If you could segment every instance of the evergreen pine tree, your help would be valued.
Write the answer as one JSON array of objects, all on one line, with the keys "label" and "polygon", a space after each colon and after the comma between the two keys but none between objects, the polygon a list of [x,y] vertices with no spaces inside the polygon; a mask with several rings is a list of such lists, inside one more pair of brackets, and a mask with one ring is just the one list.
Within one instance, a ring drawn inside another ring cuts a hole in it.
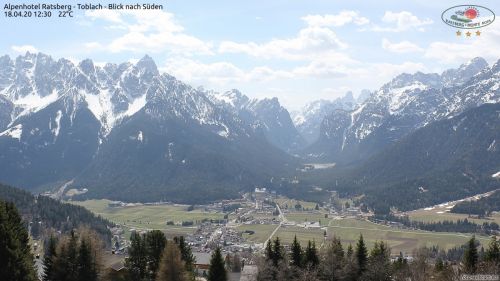
[{"label": "evergreen pine tree", "polygon": [[272,251],[272,258],[273,264],[276,268],[278,265],[279,261],[283,260],[284,256],[283,250],[281,244],[279,237],[276,237],[273,244]]},{"label": "evergreen pine tree", "polygon": [[147,255],[147,259],[148,275],[151,280],[155,280],[156,276],[162,256],[164,250],[166,245],[166,238],[163,232],[159,230],[148,231],[145,236],[145,240]]},{"label": "evergreen pine tree", "polygon": [[478,252],[476,247],[476,243],[475,236],[474,236],[467,242],[466,247],[463,258],[463,268],[465,272],[471,274],[476,272],[479,258],[478,256]]},{"label": "evergreen pine tree", "polygon": [[13,203],[7,203],[0,200],[0,277],[2,280],[11,281],[37,280],[36,272],[33,266],[33,256],[30,250],[28,233],[22,223],[21,217],[18,212]]},{"label": "evergreen pine tree", "polygon": [[391,281],[392,279],[391,275],[390,258],[390,251],[384,242],[376,242],[370,254],[368,265],[365,272],[363,274],[363,279],[366,280]]},{"label": "evergreen pine tree", "polygon": [[353,250],[352,244],[349,244],[348,248],[347,249],[347,254],[346,252],[347,257],[351,257],[352,256],[354,251]]},{"label": "evergreen pine tree", "polygon": [[272,241],[270,240],[269,239],[266,245],[265,254],[266,260],[271,260],[271,262],[274,258],[274,254],[272,246]]},{"label": "evergreen pine tree", "polygon": [[297,239],[296,235],[295,235],[291,248],[291,255],[292,265],[298,268],[301,268],[303,263],[303,254],[301,246]]},{"label": "evergreen pine tree", "polygon": [[147,274],[147,252],[145,242],[143,238],[138,233],[134,232],[131,235],[130,241],[131,243],[128,252],[129,256],[126,260],[125,265],[130,275],[133,280],[142,280],[146,278]]},{"label": "evergreen pine tree", "polygon": [[488,248],[486,251],[485,255],[485,259],[488,263],[489,262],[500,265],[500,241],[497,241],[496,236],[493,236]]},{"label": "evergreen pine tree", "polygon": [[357,259],[354,253],[354,251],[352,245],[350,244],[347,249],[347,251],[345,261],[345,265],[342,270],[341,273],[343,278],[340,280],[351,281],[358,281],[359,279],[359,272]]},{"label": "evergreen pine tree", "polygon": [[314,240],[311,243],[310,239],[306,248],[305,255],[305,263],[306,265],[311,267],[314,268],[319,264],[319,258],[317,252],[317,251]]},{"label": "evergreen pine tree", "polygon": [[356,245],[356,251],[355,253],[358,265],[358,270],[360,274],[365,271],[367,262],[368,261],[367,250],[362,234],[361,233],[358,241]]},{"label": "evergreen pine tree", "polygon": [[[52,270],[52,277],[51,281],[65,281],[69,278],[75,278],[76,276],[75,275],[71,276],[66,276],[70,270],[71,264],[67,258],[68,254],[68,238],[63,238],[65,239],[60,241],[57,247],[55,258],[53,261]],[[71,280],[77,280],[73,279]]]},{"label": "evergreen pine tree", "polygon": [[54,279],[53,276],[54,274],[53,269],[54,271],[53,265],[56,258],[57,257],[56,253],[57,241],[56,239],[52,234],[47,242],[47,245],[44,257],[44,262],[43,260],[44,268],[43,281],[49,281]]},{"label": "evergreen pine tree", "polygon": [[77,280],[78,274],[78,263],[77,259],[78,255],[78,240],[74,231],[73,229],[70,233],[70,236],[67,248],[66,249],[66,255],[62,256],[61,254],[60,258],[65,258],[67,263],[66,272],[67,276],[72,280]]},{"label": "evergreen pine tree", "polygon": [[98,279],[98,274],[95,261],[93,257],[91,245],[90,241],[88,241],[86,237],[82,237],[79,248],[78,253],[77,263],[78,265],[77,270],[78,281],[94,281]]},{"label": "evergreen pine tree", "polygon": [[99,247],[100,243],[96,240],[97,236],[95,236],[86,229],[80,229],[78,237],[73,230],[69,237],[63,237],[59,239],[59,243],[57,243],[55,255],[53,255],[52,264],[49,278],[46,280],[57,281],[81,281],[86,280],[90,281],[94,280],[98,280],[101,267],[101,257],[99,251]]},{"label": "evergreen pine tree", "polygon": [[227,281],[227,273],[225,267],[224,260],[222,256],[221,251],[219,247],[218,246],[212,255],[210,262],[209,271],[207,280],[210,281]]},{"label": "evergreen pine tree", "polygon": [[189,273],[194,276],[194,268],[195,258],[193,254],[192,253],[191,247],[186,243],[184,238],[182,235],[178,240],[179,246],[181,253],[182,260],[184,261],[186,270]]}]

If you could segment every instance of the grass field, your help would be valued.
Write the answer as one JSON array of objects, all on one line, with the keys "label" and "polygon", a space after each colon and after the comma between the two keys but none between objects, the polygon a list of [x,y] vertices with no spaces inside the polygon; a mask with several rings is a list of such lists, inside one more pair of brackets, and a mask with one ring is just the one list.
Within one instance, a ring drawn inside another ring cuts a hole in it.
[{"label": "grass field", "polygon": [[330,218],[325,218],[325,214],[323,213],[317,213],[297,212],[292,212],[290,213],[286,213],[285,216],[287,220],[297,222],[295,223],[310,222],[321,222],[321,226],[325,226],[329,224]]},{"label": "grass field", "polygon": [[203,210],[196,209],[189,212],[186,210],[187,206],[175,205],[157,205],[155,206],[145,205],[126,207],[109,207],[108,204],[112,201],[106,200],[89,200],[80,202],[70,202],[74,204],[80,205],[105,218],[116,223],[125,225],[130,228],[145,229],[156,229],[163,230],[170,234],[175,234],[179,235],[194,232],[195,228],[192,227],[170,226],[165,225],[167,221],[173,221],[180,224],[183,221],[200,221],[204,219],[222,219],[224,215],[221,213],[207,212]]},{"label": "grass field", "polygon": [[250,241],[258,243],[262,243],[266,241],[274,230],[275,230],[278,225],[268,225],[256,224],[252,224],[250,225],[242,225],[237,227],[237,230],[243,232],[247,230],[254,231],[255,233],[251,235],[247,234],[248,233],[243,233],[243,238],[244,238]]},{"label": "grass field", "polygon": [[471,218],[466,214],[459,214],[447,212],[449,210],[437,208],[430,210],[421,209],[410,212],[408,212],[408,216],[413,220],[427,222],[436,222],[448,220],[455,221],[460,219],[461,220],[467,219],[474,222],[478,224],[482,224],[484,222],[495,222],[500,224],[500,214],[495,214],[488,218],[482,219],[478,219],[473,217]]},{"label": "grass field", "polygon": [[306,246],[308,241],[315,241],[318,248],[323,242],[324,238],[324,230],[320,229],[306,229],[302,227],[290,226],[282,226],[273,237],[274,238],[278,236],[284,244],[292,244],[295,234],[298,240],[302,246]]},{"label": "grass field", "polygon": [[[343,244],[355,244],[361,233],[362,233],[365,241],[369,247],[373,246],[374,242],[378,241],[382,241],[386,242],[390,245],[392,253],[396,254],[401,251],[411,254],[412,250],[424,246],[430,247],[436,245],[444,249],[449,249],[464,244],[472,235],[456,233],[432,232],[409,230],[401,230],[371,223],[372,222],[352,219],[344,219],[342,220],[332,220],[328,232],[329,236],[335,235],[341,238]],[[489,242],[489,237],[475,236],[484,246]]]},{"label": "grass field", "polygon": [[[402,230],[372,223],[368,221],[352,219],[339,219],[325,218],[323,213],[292,212],[284,214],[287,219],[298,223],[305,222],[321,221],[322,226],[326,228],[328,237],[339,236],[346,247],[350,243],[355,244],[361,232],[370,248],[375,241],[383,241],[389,244],[394,254],[401,252],[411,253],[417,247],[437,245],[442,248],[447,249],[464,244],[472,236],[466,234],[429,232],[413,230]],[[165,231],[168,236],[183,235],[194,232],[195,227],[167,226],[166,221],[172,221],[178,223],[185,221],[200,221],[204,219],[222,219],[224,214],[197,209],[187,212],[187,206],[177,205],[163,205],[153,206],[145,205],[125,207],[109,207],[110,200],[89,200],[81,202],[71,202],[85,207],[95,213],[116,223],[125,225],[126,238],[132,228],[143,230],[148,229],[159,229]],[[304,247],[308,240],[315,240],[319,247],[323,242],[324,229],[307,229],[296,226],[282,226],[276,233],[285,244],[291,243],[295,234]],[[238,231],[250,230],[256,232],[251,235],[244,233],[243,237],[249,241],[259,243],[266,241],[278,225],[258,225],[241,225],[237,227]],[[464,218],[467,216],[447,213],[437,214],[435,210],[431,213],[421,210],[410,213],[411,218],[429,221],[435,221],[439,220]],[[477,236],[483,245],[487,245],[489,238]],[[500,220],[500,215],[496,214],[495,220]],[[288,199],[279,203],[292,202]]]}]

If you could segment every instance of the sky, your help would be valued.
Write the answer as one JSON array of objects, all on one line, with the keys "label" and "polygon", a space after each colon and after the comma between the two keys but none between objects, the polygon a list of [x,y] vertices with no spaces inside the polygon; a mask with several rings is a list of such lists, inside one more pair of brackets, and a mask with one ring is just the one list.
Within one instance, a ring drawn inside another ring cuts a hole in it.
[{"label": "sky", "polygon": [[[480,29],[482,35],[456,36],[457,29],[444,24],[441,19],[442,12],[453,6],[464,4],[482,5],[500,14],[500,0],[466,2],[442,1],[380,0],[376,1],[294,0],[251,0],[211,0],[161,0],[131,1],[125,0],[120,3],[154,3],[163,5],[164,10],[119,11],[115,10],[75,11],[73,18],[16,18],[0,17],[0,53],[15,57],[28,51],[46,53],[56,59],[64,57],[76,62],[90,57],[96,64],[136,61],[147,54],[155,60],[161,72],[166,72],[195,87],[199,86],[221,92],[235,88],[253,98],[278,97],[281,103],[292,110],[299,109],[307,103],[319,99],[336,99],[351,90],[355,96],[363,89],[376,90],[400,73],[439,72],[459,65],[477,56],[482,56],[491,64],[500,59],[500,18],[488,26]],[[45,3],[76,4],[76,0],[60,0],[53,2],[49,1]],[[108,3],[117,1],[100,1],[90,0],[83,3]],[[24,1],[14,0],[8,3],[16,4]]]}]

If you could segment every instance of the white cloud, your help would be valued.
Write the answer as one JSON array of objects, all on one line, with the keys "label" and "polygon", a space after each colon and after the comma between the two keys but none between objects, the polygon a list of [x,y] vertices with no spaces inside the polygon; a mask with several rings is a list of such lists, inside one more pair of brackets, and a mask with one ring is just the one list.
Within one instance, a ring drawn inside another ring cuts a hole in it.
[{"label": "white cloud", "polygon": [[411,13],[412,12],[404,11],[398,12],[386,11],[381,21],[387,24],[390,26],[381,26],[375,25],[372,29],[373,31],[382,32],[400,32],[412,29],[415,29],[419,31],[424,31],[425,29],[424,27],[433,23],[433,22],[430,18],[421,19]]},{"label": "white cloud", "polygon": [[306,22],[308,26],[332,27],[330,26],[336,27],[343,26],[349,23],[353,23],[357,25],[364,25],[369,23],[369,19],[365,17],[360,16],[358,11],[350,11],[346,10],[334,15],[333,14],[321,15],[308,15],[301,18],[302,20]]},{"label": "white cloud", "polygon": [[222,86],[245,82],[260,82],[274,80],[280,78],[291,78],[292,74],[285,71],[275,70],[266,66],[258,66],[246,71],[229,62],[221,61],[223,62],[206,63],[182,57],[175,58],[172,58],[167,61],[166,66],[160,69],[162,71],[173,75],[182,80],[206,86]]},{"label": "white cloud", "polygon": [[[471,38],[467,37],[463,33],[461,37],[457,37],[453,34],[455,40],[451,42],[437,41],[430,44],[426,50],[424,56],[430,59],[434,59],[444,63],[450,63],[463,62],[479,56],[491,61],[496,61],[500,59],[500,22],[496,21],[491,25],[480,30],[481,34],[479,37],[473,31]],[[456,32],[450,28],[450,34]]]},{"label": "white cloud", "polygon": [[101,9],[103,10],[89,10],[85,12],[85,16],[86,16],[92,20],[96,20],[101,19],[114,23],[125,24],[122,19],[122,15],[119,11],[106,9]]},{"label": "white cloud", "polygon": [[337,63],[335,60],[315,60],[304,66],[300,66],[293,69],[292,72],[297,78],[303,77],[305,76],[317,78],[334,78],[345,77],[350,73],[352,69],[342,64]]},{"label": "white cloud", "polygon": [[34,46],[30,45],[14,45],[10,47],[14,52],[24,54],[27,52],[32,53],[37,53],[38,51]]},{"label": "white cloud", "polygon": [[402,41],[398,43],[391,43],[388,39],[384,38],[383,37],[382,44],[382,48],[391,52],[398,53],[404,53],[421,52],[424,50],[417,45],[408,41]]},{"label": "white cloud", "polygon": [[105,43],[103,42],[92,42],[86,43],[86,46],[92,50],[103,50],[116,53],[124,51],[141,52],[155,52],[166,51],[177,54],[181,53],[185,55],[202,54],[212,54],[211,45],[195,37],[186,34],[184,28],[176,22],[173,14],[158,10],[151,11],[133,10],[122,10],[118,11],[110,10],[95,10],[91,11],[86,11],[85,15],[92,21],[101,20],[111,23],[105,28],[117,30],[123,29],[125,33],[118,36]]},{"label": "white cloud", "polygon": [[230,41],[225,41],[220,44],[219,49],[219,53],[244,53],[256,57],[267,59],[273,59],[275,58],[291,60],[302,60],[323,55],[324,53],[346,48],[347,44],[341,41],[331,29],[323,27],[313,26],[309,26],[300,30],[296,37],[285,39],[274,39],[268,42],[259,44],[254,42],[242,43],[238,43]]},{"label": "white cloud", "polygon": [[404,73],[414,73],[419,71],[424,72],[428,72],[428,68],[422,63],[418,63],[412,62],[407,61],[400,64],[386,63],[379,63],[373,64],[364,69],[361,70],[361,73],[366,76],[376,77],[379,83],[385,83],[389,81],[399,74]]}]

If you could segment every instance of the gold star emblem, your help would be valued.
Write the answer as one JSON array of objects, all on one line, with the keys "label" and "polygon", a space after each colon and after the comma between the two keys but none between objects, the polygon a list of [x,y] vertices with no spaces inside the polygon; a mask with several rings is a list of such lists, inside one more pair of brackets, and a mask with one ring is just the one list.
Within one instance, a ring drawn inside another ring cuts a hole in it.
[{"label": "gold star emblem", "polygon": [[482,33],[478,30],[477,32],[476,30],[476,36],[480,36],[481,34]]},{"label": "gold star emblem", "polygon": [[466,36],[469,37],[471,36],[471,32],[467,31],[469,32],[466,32]]},{"label": "gold star emblem", "polygon": [[461,36],[461,32],[459,29],[456,33],[457,36]]}]

